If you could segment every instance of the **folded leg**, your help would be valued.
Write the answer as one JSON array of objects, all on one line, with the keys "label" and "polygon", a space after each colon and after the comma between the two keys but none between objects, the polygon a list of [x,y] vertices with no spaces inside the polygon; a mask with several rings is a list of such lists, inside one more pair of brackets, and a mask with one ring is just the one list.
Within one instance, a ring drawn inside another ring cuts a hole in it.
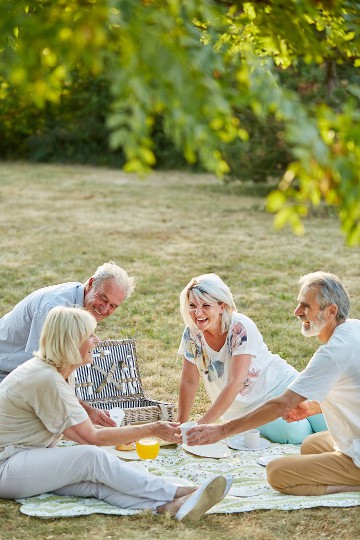
[{"label": "folded leg", "polygon": [[354,463],[352,459],[340,452],[334,450],[332,438],[327,431],[309,436],[304,442],[301,448],[301,455],[296,455],[284,457],[271,461],[267,466],[267,475],[269,483],[274,489],[283,493],[297,495],[323,495],[331,492],[350,491],[360,491],[360,469]]}]

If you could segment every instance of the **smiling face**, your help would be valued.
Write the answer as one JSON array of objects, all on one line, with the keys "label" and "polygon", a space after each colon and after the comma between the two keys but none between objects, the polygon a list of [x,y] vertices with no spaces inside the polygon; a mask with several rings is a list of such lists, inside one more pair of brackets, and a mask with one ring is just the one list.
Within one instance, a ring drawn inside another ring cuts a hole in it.
[{"label": "smiling face", "polygon": [[312,337],[317,336],[321,341],[326,342],[329,338],[333,330],[333,319],[332,314],[331,305],[322,309],[317,301],[318,288],[301,288],[298,299],[299,303],[293,314],[302,321],[302,334],[306,337]]},{"label": "smiling face", "polygon": [[91,278],[85,287],[84,292],[84,308],[91,313],[98,322],[104,319],[113,313],[117,308],[126,298],[126,294],[122,288],[117,283],[114,279],[106,279],[96,286],[93,278]]},{"label": "smiling face", "polygon": [[209,301],[200,297],[196,297],[192,291],[189,292],[189,314],[196,327],[203,332],[208,331],[212,333],[221,333],[221,319],[225,304],[216,302],[216,300]]},{"label": "smiling face", "polygon": [[98,338],[95,334],[91,334],[81,345],[79,348],[80,355],[83,360],[82,364],[93,363],[92,350],[100,341]]}]

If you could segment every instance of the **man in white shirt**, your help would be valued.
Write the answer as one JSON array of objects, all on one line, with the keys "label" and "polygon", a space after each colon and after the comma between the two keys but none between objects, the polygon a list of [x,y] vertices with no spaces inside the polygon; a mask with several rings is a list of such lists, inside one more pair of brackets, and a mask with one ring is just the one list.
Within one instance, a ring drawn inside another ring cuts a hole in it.
[{"label": "man in white shirt", "polygon": [[[34,352],[38,350],[41,331],[47,314],[54,306],[82,306],[93,315],[98,322],[110,316],[131,294],[134,288],[134,279],[128,276],[127,272],[112,261],[99,266],[95,273],[83,284],[79,282],[69,282],[43,288],[33,292],[17,304],[11,311],[0,318],[0,384],[11,371],[34,356]],[[81,402],[93,423],[103,425],[112,426],[116,425],[105,410],[96,409],[82,401]]]},{"label": "man in white shirt", "polygon": [[306,438],[301,446],[301,454],[277,459],[267,465],[268,480],[272,487],[280,492],[297,495],[319,495],[342,492],[360,491],[360,423],[359,406],[360,384],[360,320],[348,318],[350,305],[348,293],[338,277],[333,274],[322,272],[315,272],[304,276],[300,280],[301,289],[298,298],[298,305],[294,313],[302,322],[302,332],[305,337],[317,336],[323,344],[315,353],[304,371],[298,375],[283,394],[268,401],[248,414],[220,425],[199,426],[193,429],[188,437],[188,444],[207,444],[256,427],[281,417],[289,421],[296,421],[318,413],[322,410],[328,425],[328,431],[313,434]]}]

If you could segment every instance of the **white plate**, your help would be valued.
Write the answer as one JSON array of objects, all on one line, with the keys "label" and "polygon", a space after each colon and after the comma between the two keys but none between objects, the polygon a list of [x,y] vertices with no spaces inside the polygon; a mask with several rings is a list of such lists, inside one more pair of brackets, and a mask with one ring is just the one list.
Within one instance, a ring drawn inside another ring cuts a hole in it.
[{"label": "white plate", "polygon": [[120,451],[115,449],[117,448],[110,446],[103,446],[102,448],[111,453],[122,459],[127,460],[132,460],[130,461],[136,460],[140,460],[139,456],[137,454],[136,450],[124,451]]},{"label": "white plate", "polygon": [[188,480],[183,478],[177,477],[166,476],[162,476],[161,478],[178,486],[192,486],[195,485]]},{"label": "white plate", "polygon": [[188,452],[201,457],[205,457],[217,459],[226,458],[232,456],[226,445],[221,442],[212,444],[208,445],[190,446],[186,444],[182,444],[182,448]]},{"label": "white plate", "polygon": [[241,497],[251,497],[257,495],[260,491],[261,490],[255,488],[237,487],[231,487],[228,493],[230,496]]},{"label": "white plate", "polygon": [[278,455],[280,454],[274,455],[276,454],[272,455],[263,456],[257,459],[257,463],[263,466],[265,466],[270,462],[275,459],[286,456],[283,454]]},{"label": "white plate", "polygon": [[261,450],[267,448],[271,445],[270,441],[267,440],[260,437],[259,443],[259,447],[255,449],[245,447],[244,442],[244,438],[242,434],[238,435],[236,435],[225,440],[225,443],[231,448],[237,450],[241,450],[252,451]]}]

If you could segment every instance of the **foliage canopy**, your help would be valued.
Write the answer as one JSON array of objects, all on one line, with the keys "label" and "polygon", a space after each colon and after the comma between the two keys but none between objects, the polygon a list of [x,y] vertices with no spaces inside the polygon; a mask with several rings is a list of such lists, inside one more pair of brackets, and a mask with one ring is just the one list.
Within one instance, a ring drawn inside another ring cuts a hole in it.
[{"label": "foliage canopy", "polygon": [[[40,109],[64,96],[79,77],[102,77],[109,89],[110,102],[108,106],[107,121],[111,146],[122,149],[125,159],[124,170],[143,173],[155,165],[153,127],[160,115],[166,134],[182,152],[189,163],[199,162],[210,171],[222,177],[230,170],[222,149],[237,140],[247,141],[249,135],[238,112],[245,109],[264,121],[271,115],[283,125],[281,136],[291,150],[292,160],[278,187],[268,198],[268,209],[276,214],[275,223],[279,228],[289,223],[297,234],[303,232],[302,217],[308,213],[310,206],[324,202],[338,208],[342,229],[349,245],[360,244],[360,146],[359,89],[355,82],[336,81],[335,66],[351,65],[356,73],[360,64],[359,51],[360,3],[349,0],[261,0],[254,2],[199,0],[3,0],[0,4],[0,121],[4,128],[15,119],[7,114],[7,101],[14,89],[20,94],[24,106],[31,103]],[[325,67],[327,75],[326,88],[334,99],[306,101],[298,89],[284,84],[284,72],[296,73],[302,65]],[[343,88],[344,99],[336,100],[335,84]]]}]

